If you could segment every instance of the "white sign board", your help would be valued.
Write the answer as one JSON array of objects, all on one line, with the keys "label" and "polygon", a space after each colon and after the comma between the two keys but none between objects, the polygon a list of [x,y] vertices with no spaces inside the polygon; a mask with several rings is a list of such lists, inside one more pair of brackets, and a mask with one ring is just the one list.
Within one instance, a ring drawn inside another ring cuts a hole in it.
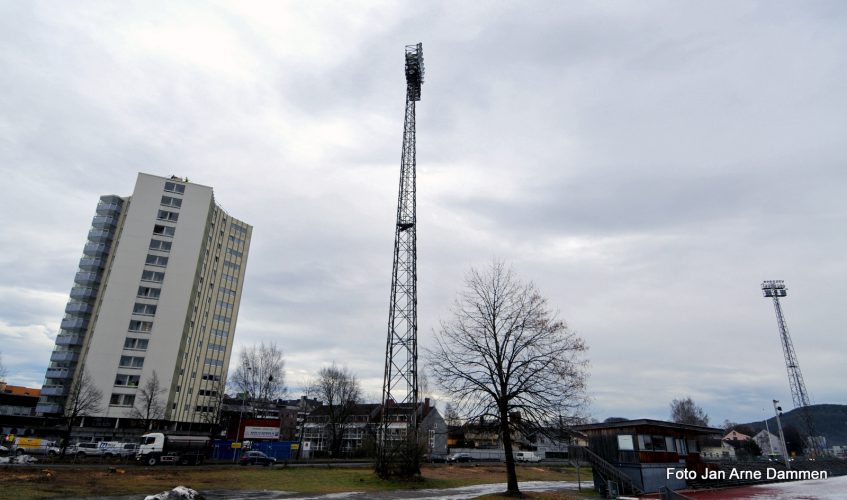
[{"label": "white sign board", "polygon": [[279,439],[279,427],[274,427],[245,426],[244,439]]}]

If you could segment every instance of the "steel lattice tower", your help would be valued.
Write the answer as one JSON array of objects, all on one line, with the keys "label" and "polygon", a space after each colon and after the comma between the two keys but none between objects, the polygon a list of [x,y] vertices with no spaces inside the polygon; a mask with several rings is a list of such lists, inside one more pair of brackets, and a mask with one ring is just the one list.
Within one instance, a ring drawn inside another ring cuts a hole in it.
[{"label": "steel lattice tower", "polygon": [[812,416],[808,407],[811,404],[793,345],[787,327],[779,299],[787,296],[787,290],[783,280],[768,280],[763,282],[761,286],[764,297],[773,299],[781,341],[794,407],[800,409],[813,449],[817,450],[818,446]]},{"label": "steel lattice tower", "polygon": [[383,407],[383,425],[379,444],[383,447],[389,435],[390,420],[407,422],[406,434],[417,429],[416,414],[418,399],[417,358],[417,282],[416,259],[416,151],[415,128],[415,103],[420,100],[424,71],[422,44],[405,46],[405,70],[407,86],[400,180],[396,220],[391,291],[382,399]]}]

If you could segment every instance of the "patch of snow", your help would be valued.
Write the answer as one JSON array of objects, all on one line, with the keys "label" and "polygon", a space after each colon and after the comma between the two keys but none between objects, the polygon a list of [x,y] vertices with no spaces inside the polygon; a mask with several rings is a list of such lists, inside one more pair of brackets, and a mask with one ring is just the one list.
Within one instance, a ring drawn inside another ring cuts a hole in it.
[{"label": "patch of snow", "polygon": [[203,495],[192,489],[184,486],[178,486],[169,491],[165,491],[155,495],[149,495],[145,497],[145,500],[204,500],[205,498]]}]

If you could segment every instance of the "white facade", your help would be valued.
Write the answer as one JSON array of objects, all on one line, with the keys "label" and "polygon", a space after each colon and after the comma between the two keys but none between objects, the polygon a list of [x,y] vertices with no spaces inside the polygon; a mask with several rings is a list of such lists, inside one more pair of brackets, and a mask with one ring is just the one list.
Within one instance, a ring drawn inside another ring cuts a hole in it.
[{"label": "white facade", "polygon": [[774,455],[782,455],[782,446],[778,437],[766,430],[762,430],[752,438],[757,444],[759,447],[763,456]]},{"label": "white facade", "polygon": [[[74,369],[75,377],[86,371],[105,397],[98,417],[128,418],[133,416],[133,407],[139,404],[139,390],[155,373],[162,389],[161,401],[166,407],[165,419],[182,422],[204,422],[221,390],[230,358],[244,277],[252,227],[227,215],[215,202],[212,189],[180,178],[166,178],[140,173],[132,197],[124,198],[116,226],[101,267],[97,272],[101,276],[87,326],[80,339],[79,361]],[[50,380],[51,363],[45,384],[58,385],[59,380]]]}]

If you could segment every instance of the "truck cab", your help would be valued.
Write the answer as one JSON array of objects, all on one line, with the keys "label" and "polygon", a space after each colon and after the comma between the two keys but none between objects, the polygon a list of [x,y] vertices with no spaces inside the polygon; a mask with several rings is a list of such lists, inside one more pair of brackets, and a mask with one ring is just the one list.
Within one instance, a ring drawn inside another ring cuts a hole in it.
[{"label": "truck cab", "polygon": [[136,461],[151,466],[161,463],[177,463],[181,465],[200,464],[204,461],[210,445],[210,438],[202,436],[172,435],[158,432],[143,434],[136,456]]}]

